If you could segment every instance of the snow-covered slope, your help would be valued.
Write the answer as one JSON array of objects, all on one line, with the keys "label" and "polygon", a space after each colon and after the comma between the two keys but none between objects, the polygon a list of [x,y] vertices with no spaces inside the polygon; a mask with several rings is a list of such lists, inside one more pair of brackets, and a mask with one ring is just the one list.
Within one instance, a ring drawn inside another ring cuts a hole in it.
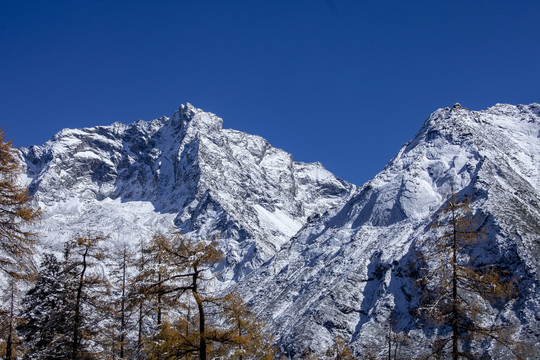
[{"label": "snow-covered slope", "polygon": [[143,237],[149,238],[154,231],[169,231],[174,227],[184,233],[195,236],[218,234],[226,256],[224,277],[229,279],[241,277],[267,260],[304,225],[309,217],[323,213],[346,202],[357,187],[335,177],[319,163],[307,164],[293,161],[292,155],[273,147],[263,138],[233,130],[222,129],[222,119],[187,104],[181,106],[170,118],[164,117],[149,122],[141,121],[126,125],[117,122],[110,126],[81,129],[64,129],[42,146],[34,146],[22,150],[32,193],[45,213],[38,230],[47,243],[54,247],[78,233],[98,230],[110,235],[112,239],[136,243]]},{"label": "snow-covered slope", "polygon": [[[520,327],[522,336],[530,343],[540,343],[539,265],[540,259],[540,105],[516,106],[500,104],[483,111],[470,111],[457,104],[451,108],[440,109],[431,115],[419,132],[374,179],[359,188],[338,179],[320,165],[294,162],[290,154],[272,147],[260,137],[222,128],[222,119],[187,104],[169,118],[77,130],[64,130],[44,145],[21,150],[31,190],[45,213],[38,229],[52,248],[77,233],[97,229],[110,234],[113,239],[135,242],[157,230],[174,228],[197,237],[219,232],[226,259],[221,270],[227,285],[237,285],[242,293],[274,326],[282,349],[297,359],[305,350],[322,353],[340,334],[358,354],[369,350],[383,356],[390,317],[397,330],[408,330],[411,351],[420,351],[426,334],[419,329],[411,312],[418,293],[408,268],[414,261],[412,245],[421,246],[430,233],[433,214],[438,211],[454,186],[461,196],[470,195],[474,211],[484,214],[489,240],[482,252],[481,261],[504,264],[519,281],[520,300],[504,313]],[[351,167],[362,163],[361,153],[350,158]]]},{"label": "snow-covered slope", "polygon": [[540,300],[538,271],[540,259],[540,105],[516,106],[499,104],[484,111],[470,111],[457,104],[451,108],[440,109],[431,115],[415,138],[404,146],[380,174],[363,186],[353,198],[334,214],[328,214],[309,224],[243,284],[245,293],[264,315],[274,323],[286,351],[296,357],[307,349],[320,353],[339,336],[347,340],[358,354],[368,351],[386,357],[388,328],[391,320],[398,331],[409,331],[410,349],[418,353],[425,342],[413,343],[424,338],[411,313],[415,300],[414,278],[407,275],[408,266],[415,261],[410,252],[413,244],[422,244],[431,230],[432,216],[442,205],[450,193],[452,183],[461,196],[469,195],[473,200],[472,207],[485,214],[489,240],[482,252],[480,261],[505,264],[519,281],[520,301],[511,311],[515,321],[521,323],[523,336],[531,343],[538,343]]}]

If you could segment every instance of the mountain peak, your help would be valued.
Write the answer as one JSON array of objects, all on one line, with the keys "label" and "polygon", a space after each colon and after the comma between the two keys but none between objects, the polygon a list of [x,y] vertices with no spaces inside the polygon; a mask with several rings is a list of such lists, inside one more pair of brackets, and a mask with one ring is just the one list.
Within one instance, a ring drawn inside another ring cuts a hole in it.
[{"label": "mountain peak", "polygon": [[[503,309],[532,337],[540,337],[538,322],[540,278],[540,207],[540,104],[518,105],[499,104],[482,111],[469,110],[458,104],[435,111],[426,121],[420,131],[377,176],[360,189],[335,177],[318,163],[294,163],[291,155],[273,147],[261,137],[223,128],[221,118],[185,103],[171,117],[124,125],[67,130],[59,134],[44,146],[21,150],[34,197],[46,211],[36,231],[55,248],[75,234],[98,228],[111,236],[111,241],[136,242],[157,230],[166,231],[174,228],[196,238],[218,233],[225,260],[219,265],[224,286],[235,286],[263,317],[271,319],[279,343],[294,359],[307,348],[323,353],[337,336],[343,337],[357,354],[379,347],[383,357],[389,326],[397,318],[397,331],[408,331],[411,335],[410,356],[416,354],[425,345],[426,333],[415,329],[414,304],[417,299],[416,277],[408,275],[415,260],[414,248],[431,235],[433,218],[453,189],[461,196],[470,196],[471,206],[488,226],[489,248],[478,249],[478,262],[503,264],[519,281],[520,301]],[[351,166],[362,159],[350,158]]]},{"label": "mountain peak", "polygon": [[202,112],[203,112],[202,109],[199,109],[193,106],[191,103],[187,102],[188,103],[183,104],[182,103],[178,109],[179,116],[182,118],[188,119],[192,119],[197,113]]},{"label": "mountain peak", "polygon": [[222,129],[223,120],[214,114],[195,107],[189,103],[181,105],[175,113],[171,117],[172,123],[177,126],[180,126],[180,131],[184,134],[189,133],[191,128],[192,129],[197,132],[208,133],[219,131]]},{"label": "mountain peak", "polygon": [[[355,186],[339,179],[319,165],[294,162],[291,155],[280,149],[274,148],[263,138],[234,130],[222,129],[222,119],[212,113],[206,112],[188,103],[180,106],[171,117],[122,125],[66,130],[58,134],[45,145],[21,150],[27,169],[27,176],[32,179],[30,190],[46,210],[44,223],[63,229],[65,235],[84,232],[98,222],[100,228],[119,238],[127,237],[131,241],[151,231],[176,229],[191,236],[202,237],[220,232],[230,265],[227,277],[241,276],[270,257],[305,224],[309,216],[323,213],[346,202],[356,190]],[[133,229],[122,230],[128,223]],[[136,220],[145,217],[144,224]]]},{"label": "mountain peak", "polygon": [[[330,215],[315,219],[296,235],[294,243],[281,249],[269,262],[252,274],[241,288],[273,323],[290,354],[301,354],[307,347],[322,351],[338,336],[344,337],[357,354],[369,349],[384,349],[389,324],[398,319],[398,330],[408,331],[418,339],[425,338],[421,331],[409,331],[418,325],[414,316],[416,276],[405,276],[409,265],[415,263],[414,247],[423,244],[426,238],[433,235],[433,217],[445,202],[453,188],[461,196],[470,196],[471,208],[479,214],[489,229],[486,248],[475,249],[478,263],[501,264],[522,281],[520,302],[525,305],[513,314],[523,327],[523,333],[540,334],[536,313],[540,307],[536,290],[540,277],[539,244],[540,162],[537,157],[540,152],[538,105],[520,106],[499,104],[486,110],[474,111],[458,105],[437,110],[431,115],[415,138],[400,150],[394,159],[341,208]],[[415,345],[409,355],[418,354],[421,346]],[[379,357],[387,355],[381,350]]]}]

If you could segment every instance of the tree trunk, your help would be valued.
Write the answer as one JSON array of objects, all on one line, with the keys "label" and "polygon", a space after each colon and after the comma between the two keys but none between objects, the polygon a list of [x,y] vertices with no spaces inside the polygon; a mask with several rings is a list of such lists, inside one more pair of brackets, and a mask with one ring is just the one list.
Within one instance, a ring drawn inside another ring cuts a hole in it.
[{"label": "tree trunk", "polygon": [[199,359],[201,360],[205,360],[207,359],[206,348],[207,348],[205,328],[205,316],[203,304],[198,295],[197,296],[197,304],[199,312],[199,333],[200,339],[199,337],[200,343],[199,342],[200,351],[200,355]]},{"label": "tree trunk", "polygon": [[[158,291],[157,298],[157,323],[158,327],[161,324],[162,320],[162,298],[161,291]],[[159,254],[158,257],[158,283],[161,284],[162,278],[161,268],[162,268],[161,254]]]},{"label": "tree trunk", "polygon": [[[242,335],[242,328],[240,319],[240,315],[237,322],[238,332],[239,339],[241,339]],[[239,360],[243,360],[243,347],[244,346],[240,345],[240,351]]]},{"label": "tree trunk", "polygon": [[11,293],[10,314],[9,319],[8,334],[6,342],[6,360],[12,360],[13,355],[12,354],[13,340],[12,335],[13,331],[13,327],[14,305],[14,281],[15,280],[11,279]]},{"label": "tree trunk", "polygon": [[197,304],[199,315],[199,360],[207,360],[207,346],[205,328],[205,315],[202,298],[199,296],[197,283],[199,272],[196,267],[194,267],[193,282],[193,295]]},{"label": "tree trunk", "polygon": [[[143,299],[139,299],[139,307],[138,324],[138,328],[137,351],[137,358],[141,358],[142,346],[142,338],[143,320],[144,314],[143,309],[145,300]],[[142,273],[144,271],[145,265],[144,267],[145,262],[144,251],[144,244],[142,241],[140,247],[141,251],[139,267],[139,271]]]},{"label": "tree trunk", "polygon": [[122,287],[121,310],[121,322],[120,345],[120,358],[123,359],[124,357],[125,328],[126,326],[125,321],[125,300],[126,278],[126,274],[127,250],[124,246],[123,258],[122,271]]},{"label": "tree trunk", "polygon": [[453,360],[458,360],[459,355],[458,348],[459,335],[458,330],[458,305],[457,282],[457,225],[457,221],[455,213],[454,193],[452,188],[452,200],[450,204],[452,213],[453,233],[453,243],[452,248],[453,252],[452,259],[452,304],[452,354]]},{"label": "tree trunk", "polygon": [[79,351],[79,345],[80,341],[79,332],[81,321],[80,311],[82,294],[82,290],[84,282],[84,277],[87,265],[86,262],[86,258],[88,254],[89,249],[87,246],[83,254],[82,263],[82,268],[78,286],[75,306],[74,325],[72,345],[72,359],[77,359],[77,355]]},{"label": "tree trunk", "polygon": [[6,360],[12,360],[12,338],[11,331],[12,333],[11,322],[10,324],[9,331],[6,343]]},{"label": "tree trunk", "polygon": [[388,334],[388,360],[391,360],[392,348],[392,331],[390,327]]}]

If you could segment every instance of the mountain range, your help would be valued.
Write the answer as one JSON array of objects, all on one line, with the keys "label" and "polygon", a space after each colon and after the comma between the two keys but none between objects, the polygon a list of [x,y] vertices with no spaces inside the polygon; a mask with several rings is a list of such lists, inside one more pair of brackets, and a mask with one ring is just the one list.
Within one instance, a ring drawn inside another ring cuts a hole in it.
[{"label": "mountain range", "polygon": [[[339,179],[318,163],[294,162],[292,155],[273,147],[259,136],[222,128],[222,119],[186,103],[170,117],[80,129],[64,129],[43,145],[19,149],[26,181],[37,205],[44,210],[37,229],[45,247],[60,250],[63,242],[76,235],[97,229],[110,235],[110,242],[136,243],[158,231],[178,230],[193,238],[216,236],[226,257],[215,269],[224,288],[236,287],[259,315],[271,323],[281,350],[294,359],[307,352],[323,353],[339,335],[358,354],[375,349],[375,354],[384,354],[390,321],[394,330],[409,333],[409,345],[402,356],[412,356],[429,335],[420,327],[412,309],[419,300],[418,290],[408,269],[415,260],[414,249],[424,246],[432,231],[433,218],[454,190],[459,198],[469,198],[472,211],[482,216],[487,239],[478,250],[478,262],[502,264],[515,277],[519,295],[518,300],[500,307],[499,314],[518,328],[522,341],[540,346],[540,329],[540,104],[518,105],[499,104],[482,111],[471,111],[458,104],[435,111],[418,132],[373,180],[358,186]],[[351,166],[361,165],[361,154],[350,160]]]}]

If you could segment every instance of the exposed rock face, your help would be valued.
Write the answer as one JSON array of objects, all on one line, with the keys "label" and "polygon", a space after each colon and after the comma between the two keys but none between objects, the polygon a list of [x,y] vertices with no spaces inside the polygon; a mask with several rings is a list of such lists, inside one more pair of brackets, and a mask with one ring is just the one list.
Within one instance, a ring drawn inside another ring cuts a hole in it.
[{"label": "exposed rock face", "polygon": [[398,332],[408,330],[413,351],[419,352],[425,337],[411,311],[418,300],[418,290],[414,286],[414,278],[407,274],[407,266],[414,260],[410,252],[413,244],[420,246],[432,231],[432,216],[444,203],[450,193],[452,184],[461,197],[468,195],[473,199],[472,208],[485,215],[488,243],[479,252],[478,262],[504,264],[519,281],[520,299],[513,308],[500,311],[522,328],[521,334],[532,344],[537,344],[540,333],[538,276],[540,243],[540,117],[540,105],[516,106],[499,104],[484,111],[470,111],[458,105],[436,111],[431,115],[415,138],[404,146],[384,170],[364,186],[336,213],[326,215],[305,227],[266,264],[252,274],[244,286],[247,297],[277,326],[281,342],[288,353],[297,356],[307,349],[319,351],[330,346],[338,334],[348,340],[358,355],[368,350],[384,357],[390,314]]},{"label": "exposed rock face", "polygon": [[182,106],[169,118],[164,117],[148,122],[140,121],[127,125],[116,123],[110,126],[62,131],[44,145],[21,150],[27,166],[27,176],[32,179],[29,188],[45,211],[40,230],[48,242],[58,244],[77,233],[98,229],[110,234],[113,238],[135,242],[157,230],[167,231],[174,227],[194,237],[218,233],[227,256],[227,272],[222,275],[227,279],[241,277],[267,260],[306,223],[308,217],[320,214],[347,201],[357,187],[335,177],[319,163],[310,164],[295,162],[290,154],[273,147],[261,137],[222,128],[222,119],[188,104]]},{"label": "exposed rock face", "polygon": [[[291,155],[273,147],[260,137],[222,128],[222,119],[186,104],[170,118],[60,132],[46,144],[21,150],[27,169],[31,190],[45,212],[39,230],[52,248],[77,233],[97,229],[110,234],[113,239],[135,242],[157,230],[167,230],[173,227],[196,237],[219,233],[226,259],[220,267],[224,284],[238,286],[244,295],[275,327],[282,349],[296,358],[307,349],[322,353],[340,334],[359,355],[367,349],[384,353],[388,320],[391,313],[398,330],[409,330],[411,343],[421,345],[425,335],[410,312],[419,298],[412,278],[406,267],[412,260],[411,245],[421,246],[431,231],[432,216],[445,202],[452,184],[461,196],[471,196],[473,210],[483,214],[488,232],[488,245],[479,250],[480,261],[503,263],[519,280],[520,301],[501,311],[520,327],[522,336],[531,343],[540,344],[540,296],[539,292],[540,236],[540,105],[516,106],[499,104],[484,111],[470,111],[458,105],[438,110],[430,116],[416,137],[404,147],[380,174],[360,188],[338,179],[320,165],[294,162]],[[361,160],[361,153],[351,158],[351,167]]]}]

